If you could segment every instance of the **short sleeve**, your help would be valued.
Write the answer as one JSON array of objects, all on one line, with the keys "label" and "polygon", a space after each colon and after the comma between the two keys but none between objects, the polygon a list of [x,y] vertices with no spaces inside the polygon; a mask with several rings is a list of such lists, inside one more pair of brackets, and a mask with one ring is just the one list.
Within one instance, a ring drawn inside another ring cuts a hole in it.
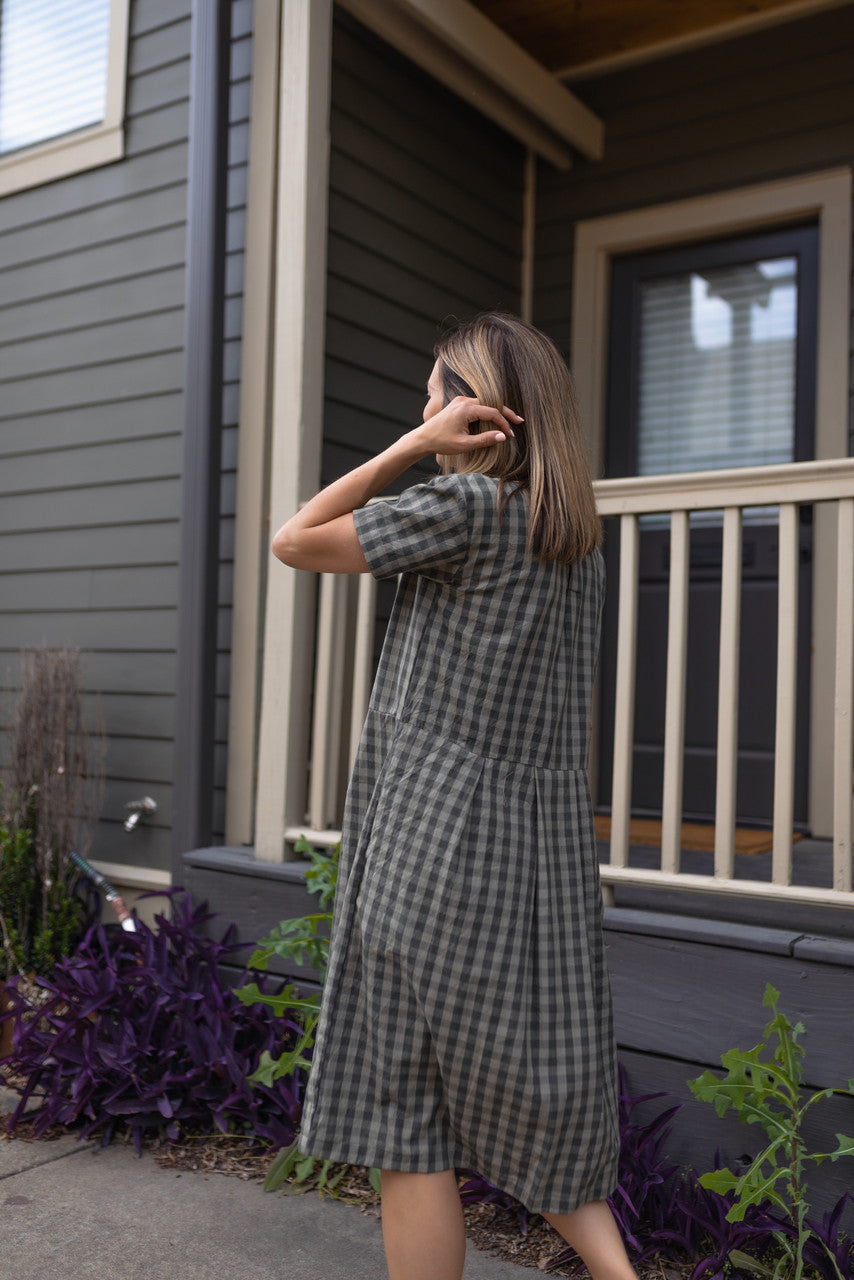
[{"label": "short sleeve", "polygon": [[452,474],[410,487],[396,500],[380,500],[353,512],[356,532],[371,573],[378,578],[388,578],[404,572],[414,572],[437,581],[452,580],[465,562],[469,541],[469,526],[465,488],[459,476]]}]

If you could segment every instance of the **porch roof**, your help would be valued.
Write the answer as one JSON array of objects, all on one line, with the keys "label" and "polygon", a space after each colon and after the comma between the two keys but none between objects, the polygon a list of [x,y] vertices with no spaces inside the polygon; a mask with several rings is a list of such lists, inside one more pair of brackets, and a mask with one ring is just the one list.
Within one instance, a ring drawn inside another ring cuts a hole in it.
[{"label": "porch roof", "polygon": [[564,80],[574,80],[733,36],[798,18],[821,9],[840,6],[850,0],[692,0],[674,5],[671,0],[576,0],[570,4],[563,0],[471,0],[476,8],[553,74]]}]

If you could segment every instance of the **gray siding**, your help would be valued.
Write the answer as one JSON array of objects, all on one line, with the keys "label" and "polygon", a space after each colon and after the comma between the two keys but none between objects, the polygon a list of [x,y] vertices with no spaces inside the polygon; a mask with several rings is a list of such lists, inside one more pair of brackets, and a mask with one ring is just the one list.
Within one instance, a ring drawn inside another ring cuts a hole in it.
[{"label": "gray siding", "polygon": [[329,482],[420,421],[433,344],[442,321],[496,307],[517,312],[520,304],[523,158],[521,146],[347,16],[336,15],[333,45],[325,412],[323,480]]},{"label": "gray siding", "polygon": [[[6,726],[18,683],[19,648],[39,644],[76,646],[83,650],[87,689],[101,695],[108,737],[106,804],[93,849],[95,857],[165,869],[170,866],[181,462],[186,185],[190,39],[190,0],[134,0],[131,11],[125,159],[113,165],[8,197],[0,203],[0,676],[4,693],[1,725]],[[223,832],[234,502],[251,41],[252,0],[234,0],[232,20],[220,585],[217,697],[215,831]],[[160,806],[153,822],[126,836],[120,826],[125,801],[146,792]]]},{"label": "gray siding", "polygon": [[[93,851],[98,858],[169,867],[182,390],[184,258],[190,29],[190,0],[139,0],[131,6],[125,156],[120,162],[9,196],[0,203],[0,653],[5,725],[18,681],[18,649],[31,645],[74,646],[83,649],[87,689],[101,693],[109,740],[106,803]],[[160,809],[153,825],[126,836],[119,827],[125,801],[146,792],[156,797]]]},{"label": "gray siding", "polygon": [[577,220],[809,172],[854,161],[854,80],[850,74],[854,52],[854,10],[846,6],[712,47],[578,84],[576,92],[606,122],[605,160],[595,164],[580,158],[566,175],[541,165],[539,171],[535,319],[569,352],[573,229]]},{"label": "gray siding", "polygon": [[[84,652],[87,687],[102,694],[109,740],[107,803],[93,853],[106,859],[169,868],[182,418],[184,265],[190,36],[190,0],[136,0],[131,10],[125,158],[116,164],[6,198],[0,205],[0,646],[6,725],[18,679],[18,648],[39,644],[79,646]],[[251,0],[236,0],[232,7],[232,83],[230,109],[219,648],[215,829],[221,833],[224,788],[244,221],[251,46]],[[160,806],[155,822],[126,837],[118,826],[126,799],[146,791]]]}]

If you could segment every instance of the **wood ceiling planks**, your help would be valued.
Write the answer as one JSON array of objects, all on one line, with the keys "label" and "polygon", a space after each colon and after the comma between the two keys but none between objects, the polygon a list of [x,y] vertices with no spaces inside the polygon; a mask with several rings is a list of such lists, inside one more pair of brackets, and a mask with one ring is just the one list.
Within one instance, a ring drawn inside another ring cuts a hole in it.
[{"label": "wood ceiling planks", "polygon": [[681,38],[696,38],[733,24],[757,22],[764,18],[784,20],[798,13],[825,6],[816,0],[694,0],[589,0],[471,0],[480,11],[553,72],[568,71],[606,58],[642,52]]}]

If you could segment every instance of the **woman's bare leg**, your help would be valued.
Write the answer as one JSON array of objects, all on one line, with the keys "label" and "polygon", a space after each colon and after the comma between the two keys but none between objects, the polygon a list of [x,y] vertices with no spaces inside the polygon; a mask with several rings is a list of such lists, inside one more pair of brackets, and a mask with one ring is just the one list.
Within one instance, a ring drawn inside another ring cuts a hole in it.
[{"label": "woman's bare leg", "polygon": [[462,1280],[466,1244],[463,1214],[454,1170],[450,1169],[436,1173],[411,1173],[383,1170],[381,1180],[383,1237],[390,1280]]},{"label": "woman's bare leg", "polygon": [[636,1274],[631,1265],[615,1220],[606,1200],[593,1200],[568,1214],[546,1213],[542,1215],[577,1252],[587,1267],[593,1280],[636,1280]]}]

